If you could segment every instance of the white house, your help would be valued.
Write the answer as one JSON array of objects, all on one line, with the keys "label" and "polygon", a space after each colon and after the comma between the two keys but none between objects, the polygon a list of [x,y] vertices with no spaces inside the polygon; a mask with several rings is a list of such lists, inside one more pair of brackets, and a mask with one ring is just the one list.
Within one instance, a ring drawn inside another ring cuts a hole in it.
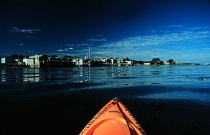
[{"label": "white house", "polygon": [[151,61],[144,61],[144,65],[151,65]]},{"label": "white house", "polygon": [[74,62],[76,66],[83,66],[83,59],[81,58],[76,58],[75,60],[75,58],[72,60],[73,64]]},{"label": "white house", "polygon": [[130,61],[126,61],[124,62],[128,64],[126,65],[132,65],[133,63],[133,61],[129,60]]},{"label": "white house", "polygon": [[23,63],[26,63],[24,64],[30,67],[34,67],[35,63],[35,59],[33,58],[29,59],[31,58],[24,58],[23,61]]},{"label": "white house", "polygon": [[41,57],[43,56],[41,55],[32,55],[34,56],[29,56],[29,58],[24,58],[23,62],[25,62],[25,64],[33,68],[40,68],[40,64],[42,61]]},{"label": "white house", "polygon": [[168,61],[164,61],[164,65],[169,65],[170,63]]}]

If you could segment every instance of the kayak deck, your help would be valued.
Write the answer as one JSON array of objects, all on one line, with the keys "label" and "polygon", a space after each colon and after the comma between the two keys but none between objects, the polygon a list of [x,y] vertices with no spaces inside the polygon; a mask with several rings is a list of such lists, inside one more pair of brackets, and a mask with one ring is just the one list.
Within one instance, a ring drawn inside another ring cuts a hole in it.
[{"label": "kayak deck", "polygon": [[92,119],[85,127],[81,132],[80,135],[109,135],[113,134],[118,135],[146,135],[146,133],[144,131],[133,116],[118,98],[114,98],[105,105]]}]

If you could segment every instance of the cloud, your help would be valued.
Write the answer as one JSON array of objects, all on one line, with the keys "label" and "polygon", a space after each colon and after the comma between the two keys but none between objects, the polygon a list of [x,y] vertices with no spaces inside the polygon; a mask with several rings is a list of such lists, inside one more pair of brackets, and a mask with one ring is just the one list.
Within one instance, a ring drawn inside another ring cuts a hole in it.
[{"label": "cloud", "polygon": [[61,44],[63,45],[59,45],[62,46],[71,47],[75,45],[73,44]]},{"label": "cloud", "polygon": [[[94,55],[101,56],[119,57],[123,57],[127,56],[136,59],[141,59],[145,60],[150,59],[154,57],[158,57],[166,59],[171,58],[177,59],[180,58],[186,58],[183,54],[187,54],[188,58],[193,57],[191,56],[191,52],[186,52],[186,50],[195,50],[200,46],[207,46],[206,42],[207,43],[210,43],[210,31],[208,27],[203,27],[185,28],[179,27],[181,28],[175,31],[166,30],[156,31],[156,34],[154,31],[149,34],[141,36],[136,36],[130,37],[114,42],[109,42],[102,44],[98,44],[97,47],[93,48],[92,49],[91,53]],[[198,57],[200,52],[196,52],[194,51],[193,53],[196,53]]]},{"label": "cloud", "polygon": [[9,29],[9,31],[14,32],[25,33],[29,33],[31,34],[34,33],[42,31],[39,29],[22,29],[15,27],[13,27]]},{"label": "cloud", "polygon": [[69,48],[59,49],[56,51],[61,52],[66,52],[74,49],[71,47]]},{"label": "cloud", "polygon": [[86,41],[97,42],[102,42],[109,41],[105,38],[97,39],[95,38],[91,38]]},{"label": "cloud", "polygon": [[[98,42],[91,46],[91,58],[104,57],[108,56],[111,57],[116,57],[120,58],[127,57],[137,60],[150,60],[155,57],[159,57],[162,60],[174,59],[175,61],[182,62],[191,62],[193,61],[200,62],[201,57],[203,61],[208,58],[209,60],[210,55],[208,55],[209,49],[208,45],[210,42],[210,31],[209,27],[198,27],[188,28],[180,27],[179,29],[173,30],[169,29],[165,30],[159,30],[148,33],[145,35],[128,37],[114,42]],[[75,44],[73,48],[77,48],[73,51],[70,51],[71,46],[67,46],[56,51],[64,54],[68,52],[77,56],[85,57],[88,51],[89,44]],[[97,37],[96,39],[90,39],[93,41],[98,41]]]},{"label": "cloud", "polygon": [[60,52],[63,52],[65,50],[62,49],[60,49],[56,51]]},{"label": "cloud", "polygon": [[112,56],[117,53],[113,51],[95,51],[97,52],[92,52],[92,54],[103,55],[108,55]]},{"label": "cloud", "polygon": [[170,25],[166,27],[173,28],[182,28],[184,26],[180,25]]},{"label": "cloud", "polygon": [[86,44],[82,43],[84,44],[75,44],[78,46],[88,46],[90,44]]},{"label": "cloud", "polygon": [[172,45],[176,45],[176,43],[181,42],[190,42],[192,43],[197,41],[198,40],[206,38],[210,38],[210,31],[207,29],[195,29],[197,30],[190,29],[187,29],[183,30],[172,32],[161,33],[161,34],[156,33],[151,35],[139,36],[129,37],[125,39],[120,40],[116,42],[112,42],[104,44],[100,47],[109,48],[125,48],[140,47],[155,46]]}]

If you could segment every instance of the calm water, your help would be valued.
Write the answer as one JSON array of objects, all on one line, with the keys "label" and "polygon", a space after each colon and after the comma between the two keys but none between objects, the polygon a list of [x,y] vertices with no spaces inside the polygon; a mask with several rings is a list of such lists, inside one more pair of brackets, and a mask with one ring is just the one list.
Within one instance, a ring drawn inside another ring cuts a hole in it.
[{"label": "calm water", "polygon": [[210,66],[132,66],[130,67],[85,67],[63,68],[41,69],[22,68],[16,69],[0,69],[0,125],[0,134],[5,135],[14,133],[37,134],[41,134],[45,133],[50,134],[59,134],[78,135],[81,130],[100,108],[111,99],[115,97],[119,97],[134,115],[149,135],[166,135],[191,134],[195,135],[200,134],[209,134],[210,118]]},{"label": "calm water", "polygon": [[33,98],[38,98],[44,96],[54,96],[60,94],[71,94],[71,92],[85,90],[116,89],[120,88],[150,86],[154,87],[164,86],[166,91],[161,91],[157,89],[157,93],[150,93],[148,92],[143,95],[135,95],[131,98],[140,98],[163,99],[187,99],[196,100],[200,102],[210,102],[210,66],[132,66],[130,67],[86,67],[64,68],[42,69],[21,68],[19,69],[0,69],[0,75],[1,73],[0,82],[0,95],[1,99],[10,100],[8,99],[17,100],[15,99],[23,100]]}]

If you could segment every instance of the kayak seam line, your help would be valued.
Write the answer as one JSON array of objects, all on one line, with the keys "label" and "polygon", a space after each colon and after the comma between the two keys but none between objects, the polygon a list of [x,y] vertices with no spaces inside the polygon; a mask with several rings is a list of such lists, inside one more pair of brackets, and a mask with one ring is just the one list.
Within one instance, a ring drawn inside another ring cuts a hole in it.
[{"label": "kayak seam line", "polygon": [[129,124],[127,118],[126,118],[124,113],[119,104],[118,105],[118,101],[117,100],[117,105],[120,110],[121,111],[124,118],[127,124],[130,134],[132,135],[131,128],[130,130]]}]

